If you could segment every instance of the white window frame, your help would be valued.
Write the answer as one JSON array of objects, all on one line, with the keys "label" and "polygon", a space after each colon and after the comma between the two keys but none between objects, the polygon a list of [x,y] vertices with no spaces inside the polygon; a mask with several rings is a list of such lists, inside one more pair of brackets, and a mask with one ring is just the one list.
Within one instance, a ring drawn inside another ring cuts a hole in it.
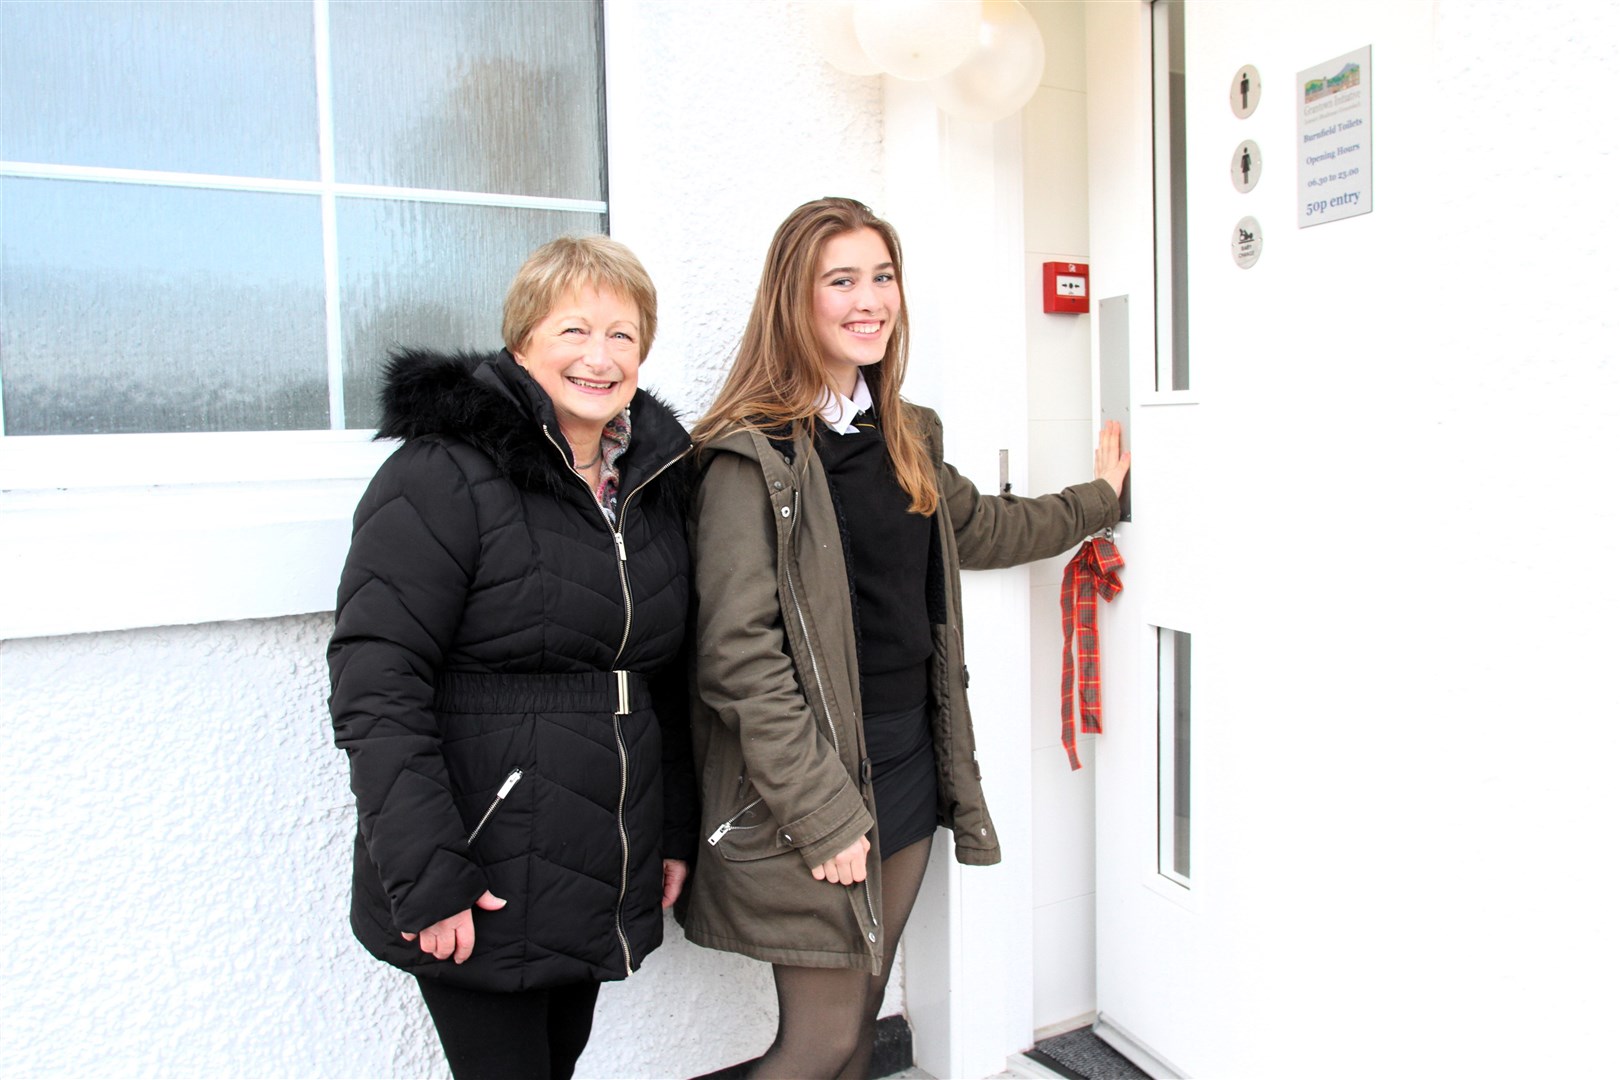
[{"label": "white window frame", "polygon": [[1169,626],[1157,626],[1155,630],[1157,641],[1157,714],[1158,838],[1157,873],[1163,879],[1183,889],[1191,890],[1190,864],[1191,846],[1189,834],[1189,874],[1183,874],[1174,868],[1176,842],[1175,787],[1181,777],[1176,760],[1175,712],[1181,703],[1175,678],[1176,640],[1178,634],[1184,634],[1191,648],[1191,634]]},{"label": "white window frame", "polygon": [[1171,177],[1172,143],[1169,88],[1172,59],[1169,38],[1170,11],[1163,3],[1150,3],[1152,58],[1150,69],[1152,77],[1154,201],[1155,353],[1152,384],[1141,403],[1145,405],[1180,405],[1197,403],[1197,395],[1192,385],[1191,358],[1189,354],[1189,388],[1173,389],[1174,346],[1173,309],[1177,291],[1173,271],[1176,260],[1172,232],[1173,206]]},{"label": "white window frame", "polygon": [[327,0],[313,0],[321,177],[303,181],[0,161],[0,176],[314,195],[321,200],[325,268],[329,430],[113,435],[0,436],[0,639],[311,613],[332,609],[355,503],[374,472],[398,444],[373,441],[373,430],[344,430],[341,335],[336,254],[336,198],[375,198],[607,214],[607,202],[337,183],[334,172]]}]

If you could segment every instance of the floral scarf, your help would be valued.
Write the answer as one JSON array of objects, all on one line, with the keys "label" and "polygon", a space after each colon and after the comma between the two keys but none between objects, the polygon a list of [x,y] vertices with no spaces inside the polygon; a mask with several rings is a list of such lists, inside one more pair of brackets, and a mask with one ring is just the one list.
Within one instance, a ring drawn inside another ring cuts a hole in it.
[{"label": "floral scarf", "polygon": [[628,407],[604,426],[601,441],[601,463],[600,476],[595,493],[596,500],[610,524],[616,524],[620,475],[616,464],[629,447],[631,435],[630,411]]}]

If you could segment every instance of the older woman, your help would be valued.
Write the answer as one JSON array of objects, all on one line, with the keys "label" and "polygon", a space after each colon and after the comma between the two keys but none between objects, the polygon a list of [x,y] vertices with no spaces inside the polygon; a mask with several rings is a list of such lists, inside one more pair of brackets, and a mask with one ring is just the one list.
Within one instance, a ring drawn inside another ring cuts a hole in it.
[{"label": "older woman", "polygon": [[358,814],[351,925],[371,954],[416,976],[455,1076],[570,1076],[588,1037],[599,984],[627,977],[662,940],[662,908],[675,903],[695,849],[695,797],[680,663],[688,590],[688,557],[682,522],[688,435],[668,409],[636,385],[656,327],[656,299],[651,280],[629,249],[604,237],[568,237],[544,245],[519,269],[503,308],[504,351],[487,355],[398,352],[388,367],[379,436],[406,440],[376,476],[357,508],[329,653],[336,741],[348,754]]}]

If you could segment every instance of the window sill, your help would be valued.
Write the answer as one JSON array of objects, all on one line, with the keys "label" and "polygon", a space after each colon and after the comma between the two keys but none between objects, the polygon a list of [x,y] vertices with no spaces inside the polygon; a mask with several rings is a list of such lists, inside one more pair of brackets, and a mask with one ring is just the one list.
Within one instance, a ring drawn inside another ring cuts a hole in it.
[{"label": "window sill", "polygon": [[279,616],[330,610],[347,545],[353,508],[371,475],[397,444],[369,442],[370,432],[294,432],[197,435],[7,438],[0,441],[0,588],[0,639]]}]

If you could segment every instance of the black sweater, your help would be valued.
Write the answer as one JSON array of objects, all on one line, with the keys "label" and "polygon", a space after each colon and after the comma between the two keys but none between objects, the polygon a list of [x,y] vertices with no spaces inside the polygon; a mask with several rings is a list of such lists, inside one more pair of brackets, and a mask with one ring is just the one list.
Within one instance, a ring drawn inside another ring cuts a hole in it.
[{"label": "black sweater", "polygon": [[855,619],[863,712],[868,716],[912,709],[926,700],[926,662],[933,648],[926,597],[932,519],[908,512],[909,499],[895,477],[880,430],[866,412],[857,416],[855,433],[839,434],[822,427],[817,430],[816,449],[829,481],[842,530]]}]

